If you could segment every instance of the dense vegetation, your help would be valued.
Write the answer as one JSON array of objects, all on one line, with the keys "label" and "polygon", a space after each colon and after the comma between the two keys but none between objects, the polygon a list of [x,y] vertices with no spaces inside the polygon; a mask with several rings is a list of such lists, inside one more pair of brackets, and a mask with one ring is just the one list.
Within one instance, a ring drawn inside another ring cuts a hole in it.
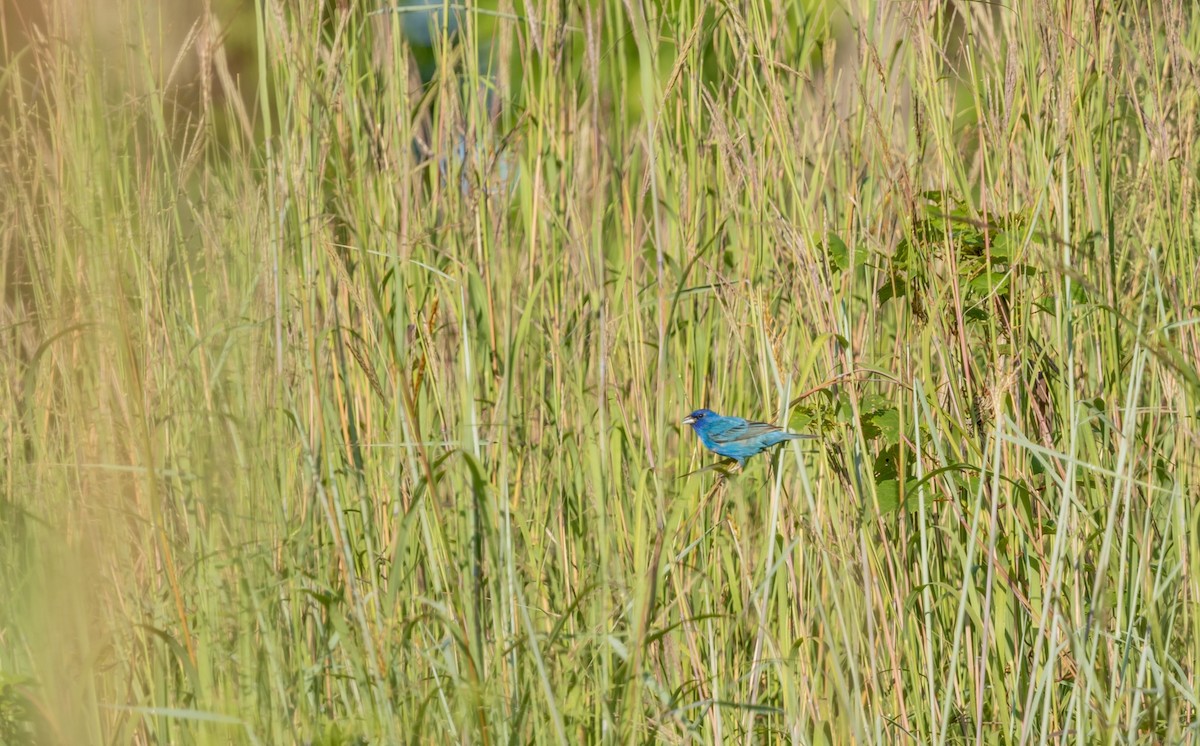
[{"label": "dense vegetation", "polygon": [[[1187,3],[706,2],[455,5],[456,26],[425,27],[430,47],[411,47],[412,15],[353,4],[262,1],[244,27],[206,15],[173,46],[160,41],[175,19],[114,13],[102,34],[57,4],[22,38],[9,15],[0,88],[1,396],[6,417],[0,434],[0,742],[78,744],[375,743],[1177,743],[1196,738],[1200,657],[1198,222],[1200,19]],[[815,433],[729,476],[679,420],[699,405]]]}]

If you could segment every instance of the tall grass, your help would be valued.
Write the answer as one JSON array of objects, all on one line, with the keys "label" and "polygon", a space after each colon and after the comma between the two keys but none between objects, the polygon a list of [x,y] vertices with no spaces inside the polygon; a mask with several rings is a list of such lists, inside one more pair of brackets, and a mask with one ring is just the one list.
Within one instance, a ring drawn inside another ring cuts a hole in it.
[{"label": "tall grass", "polygon": [[[459,34],[436,28],[423,82],[397,12],[350,3],[264,3],[254,15],[257,58],[242,80],[231,69],[219,18],[205,15],[179,49],[156,54],[166,21],[130,15],[115,46],[56,4],[22,42],[15,15],[4,20],[3,114],[3,446],[0,509],[0,740],[9,743],[1079,743],[1176,743],[1196,740],[1200,559],[1198,541],[1197,161],[1200,20],[1188,4],[796,2],[459,5]],[[725,480],[679,418],[699,405],[819,433]]]}]

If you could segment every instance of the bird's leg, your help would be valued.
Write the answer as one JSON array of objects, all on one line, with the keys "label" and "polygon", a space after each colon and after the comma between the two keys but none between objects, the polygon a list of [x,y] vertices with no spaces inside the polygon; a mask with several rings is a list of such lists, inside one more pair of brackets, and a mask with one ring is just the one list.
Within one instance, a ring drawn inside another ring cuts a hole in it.
[{"label": "bird's leg", "polygon": [[718,476],[718,483],[722,483],[732,478],[735,472],[735,467],[736,461],[732,460],[726,460],[709,467],[717,472]]}]

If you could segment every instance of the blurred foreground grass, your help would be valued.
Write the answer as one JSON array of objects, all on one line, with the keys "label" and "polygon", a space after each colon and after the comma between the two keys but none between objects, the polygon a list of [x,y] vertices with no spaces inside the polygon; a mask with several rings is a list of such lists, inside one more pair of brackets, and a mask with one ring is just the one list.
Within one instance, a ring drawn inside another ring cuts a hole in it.
[{"label": "blurred foreground grass", "polygon": [[[24,43],[9,28],[0,86],[3,436],[0,442],[0,742],[11,743],[948,743],[1180,743],[1196,739],[1200,604],[1198,537],[1197,159],[1200,22],[1188,4],[793,3],[538,3],[464,8],[457,39],[437,39],[432,78],[424,81],[401,37],[401,15],[344,4],[265,3],[255,16],[257,95],[244,99],[214,16],[160,57],[160,21],[125,24],[116,54],[56,4]],[[821,434],[720,483],[680,417],[701,405]]]}]

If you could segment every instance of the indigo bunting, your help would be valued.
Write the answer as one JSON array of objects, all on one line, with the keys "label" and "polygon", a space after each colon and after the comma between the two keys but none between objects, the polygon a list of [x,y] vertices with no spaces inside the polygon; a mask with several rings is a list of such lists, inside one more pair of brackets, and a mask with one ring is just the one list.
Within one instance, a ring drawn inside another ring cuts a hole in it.
[{"label": "indigo bunting", "polygon": [[746,459],[784,441],[796,439],[814,438],[815,436],[789,432],[771,424],[751,421],[739,417],[721,416],[707,409],[698,409],[683,419],[681,423],[691,425],[705,447],[716,454],[736,460],[740,468],[744,468]]}]

